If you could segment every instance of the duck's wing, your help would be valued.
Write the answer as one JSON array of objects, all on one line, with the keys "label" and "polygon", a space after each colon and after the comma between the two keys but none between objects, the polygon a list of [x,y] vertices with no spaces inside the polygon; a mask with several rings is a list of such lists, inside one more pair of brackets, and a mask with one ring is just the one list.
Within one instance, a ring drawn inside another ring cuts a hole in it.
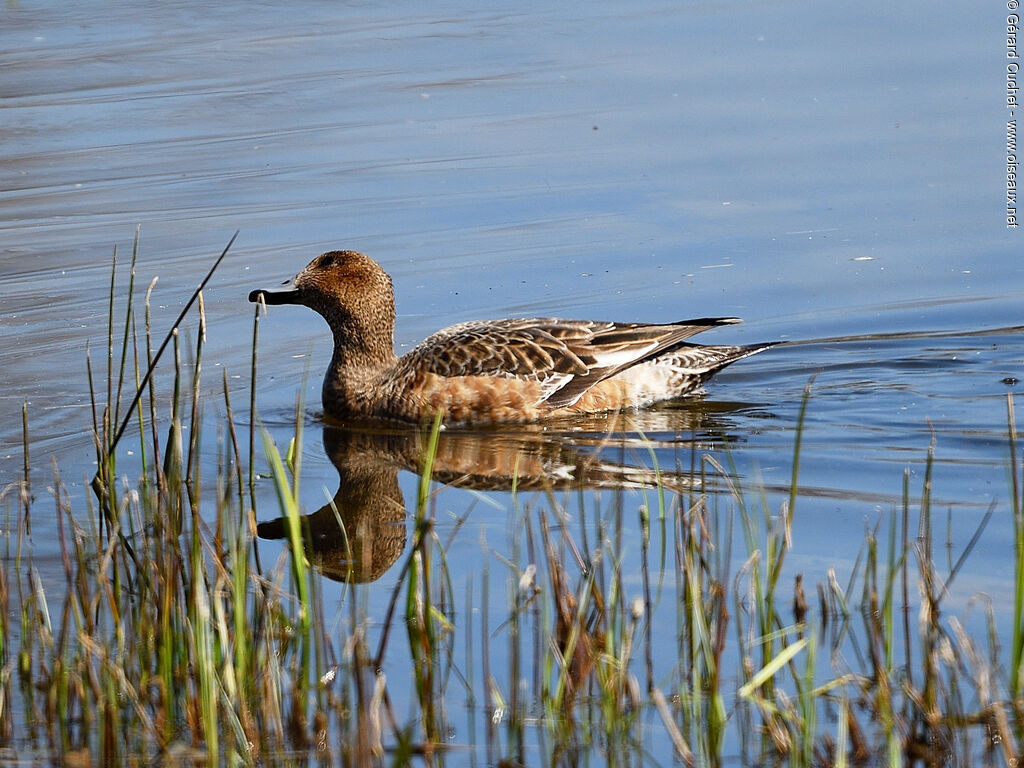
[{"label": "duck's wing", "polygon": [[695,334],[720,325],[740,322],[738,318],[703,318],[668,324],[647,324],[543,318],[530,318],[465,323],[444,329],[429,337],[403,357],[402,362],[415,369],[447,377],[481,376],[524,378],[541,384],[541,401],[554,408],[572,405],[595,384],[625,369],[670,351]]}]

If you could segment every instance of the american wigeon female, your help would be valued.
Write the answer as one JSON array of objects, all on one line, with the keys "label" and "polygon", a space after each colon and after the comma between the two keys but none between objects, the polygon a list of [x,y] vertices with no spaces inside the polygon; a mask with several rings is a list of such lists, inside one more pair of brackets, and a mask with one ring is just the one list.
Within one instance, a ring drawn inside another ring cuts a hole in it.
[{"label": "american wigeon female", "polygon": [[326,415],[339,419],[369,419],[414,422],[430,421],[439,410],[447,424],[523,423],[564,415],[643,407],[661,400],[688,395],[724,366],[772,346],[768,344],[740,346],[697,346],[683,340],[709,328],[741,322],[738,318],[701,318],[663,325],[549,318],[507,319],[461,323],[436,332],[400,358],[395,355],[393,342],[395,313],[392,280],[373,259],[354,251],[330,251],[316,258],[281,290],[252,290],[248,300],[270,304],[301,304],[324,316],[334,336],[334,352],[323,383],[322,398]]}]

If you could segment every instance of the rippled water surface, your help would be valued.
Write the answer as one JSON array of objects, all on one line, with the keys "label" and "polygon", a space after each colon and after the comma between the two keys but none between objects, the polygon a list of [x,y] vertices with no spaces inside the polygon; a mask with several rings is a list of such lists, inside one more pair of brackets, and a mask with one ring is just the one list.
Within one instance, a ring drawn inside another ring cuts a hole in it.
[{"label": "rippled water surface", "polygon": [[[59,581],[50,507],[44,500],[54,461],[83,509],[94,465],[86,355],[103,371],[112,248],[123,266],[141,225],[136,296],[152,283],[153,332],[161,336],[235,229],[241,233],[204,295],[208,326],[204,381],[216,393],[225,370],[245,422],[252,328],[248,291],[287,279],[320,251],[345,246],[376,257],[395,280],[399,352],[443,325],[469,319],[529,315],[665,322],[699,316],[742,316],[746,324],[706,334],[709,342],[795,341],[735,365],[711,382],[701,402],[665,405],[627,425],[632,442],[609,447],[583,439],[549,448],[650,466],[644,432],[664,466],[706,449],[766,490],[773,508],[788,494],[797,414],[810,378],[791,566],[813,583],[855,559],[866,528],[901,504],[905,471],[916,499],[929,446],[936,456],[933,493],[959,552],[992,501],[1002,504],[957,583],[956,605],[980,589],[1005,599],[1010,590],[1006,400],[1024,378],[1024,260],[1020,234],[1005,227],[1004,11],[1001,5],[767,3],[511,4],[255,4],[9,3],[0,12],[0,417],[0,488],[18,480],[23,466],[21,407],[27,406],[34,492],[33,543],[41,569]],[[306,398],[304,503],[311,513],[337,488],[337,473],[321,444],[318,393],[330,343],[321,319],[299,307],[273,307],[260,328],[257,411],[280,444],[292,434],[295,399]],[[481,532],[502,541],[511,520],[508,492],[485,491],[492,504],[477,505],[453,543],[456,584],[479,567]],[[439,496],[445,510],[462,517],[479,496],[453,487]],[[417,479],[403,467],[397,479],[409,505]],[[210,442],[224,413],[209,407]],[[393,571],[375,575],[383,593],[394,585]],[[127,277],[120,272],[117,305],[124,306]],[[272,512],[272,487],[260,496]]]}]

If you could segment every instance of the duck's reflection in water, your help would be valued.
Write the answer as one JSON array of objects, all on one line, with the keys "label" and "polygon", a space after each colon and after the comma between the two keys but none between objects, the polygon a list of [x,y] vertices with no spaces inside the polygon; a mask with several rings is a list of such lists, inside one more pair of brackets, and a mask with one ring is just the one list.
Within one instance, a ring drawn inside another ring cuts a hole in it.
[{"label": "duck's reflection in water", "polygon": [[[327,454],[339,473],[339,487],[332,501],[311,514],[301,518],[307,553],[313,565],[331,579],[355,582],[375,581],[397,560],[406,545],[406,510],[398,479],[398,467],[383,458],[390,436],[326,426],[323,430],[323,443]],[[288,537],[287,519],[277,519],[257,524],[257,535],[268,540]]]},{"label": "duck's reflection in water", "polygon": [[[715,443],[729,441],[730,412],[752,407],[739,404],[701,403],[649,412],[613,415],[555,424],[441,431],[432,466],[431,479],[446,485],[484,491],[594,489],[654,487],[658,483],[675,492],[692,489],[700,482],[687,471],[662,467],[660,473],[641,463],[651,450],[670,447],[686,460],[672,462],[689,468],[691,456]],[[398,559],[405,547],[407,511],[397,477],[400,469],[420,473],[430,434],[421,429],[385,430],[362,427],[324,425],[323,448],[340,475],[338,490],[331,502],[302,518],[303,534],[311,563],[327,577],[348,582],[370,582],[379,578]],[[287,520],[280,518],[257,525],[258,536],[267,539],[287,538]]]}]

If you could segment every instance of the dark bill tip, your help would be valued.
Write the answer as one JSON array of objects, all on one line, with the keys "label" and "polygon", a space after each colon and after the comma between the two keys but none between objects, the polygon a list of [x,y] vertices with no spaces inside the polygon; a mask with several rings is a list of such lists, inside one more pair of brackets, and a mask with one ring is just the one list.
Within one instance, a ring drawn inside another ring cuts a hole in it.
[{"label": "dark bill tip", "polygon": [[265,304],[269,305],[292,304],[298,303],[298,298],[299,294],[297,290],[284,290],[274,291],[258,289],[251,292],[247,297],[250,302],[257,303],[262,298]]}]

